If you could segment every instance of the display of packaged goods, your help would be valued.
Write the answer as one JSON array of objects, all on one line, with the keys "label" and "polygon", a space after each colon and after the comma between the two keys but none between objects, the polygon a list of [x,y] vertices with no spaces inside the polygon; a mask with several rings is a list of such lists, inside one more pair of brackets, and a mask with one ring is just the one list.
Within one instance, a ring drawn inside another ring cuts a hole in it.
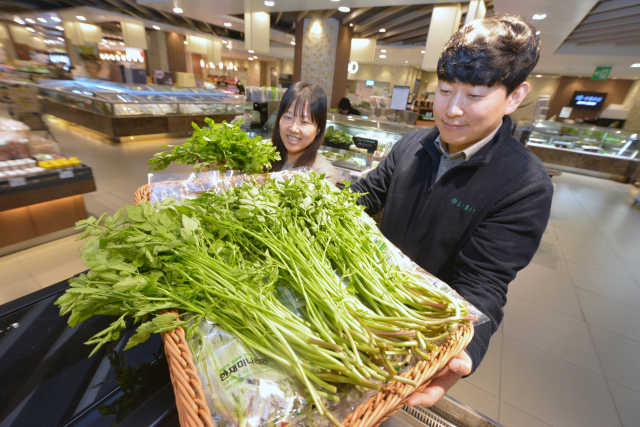
[{"label": "display of packaged goods", "polygon": [[536,146],[546,146],[569,150],[608,156],[635,159],[640,151],[640,142],[637,132],[619,129],[577,124],[571,124],[560,122],[540,120],[535,122],[527,143]]},{"label": "display of packaged goods", "polygon": [[227,94],[218,89],[194,88],[180,88],[158,85],[131,85],[87,79],[76,79],[72,81],[60,80],[49,80],[40,82],[39,90],[44,97],[52,101],[99,114],[120,117],[148,115],[156,116],[178,114],[221,114],[232,113],[239,114],[252,109],[252,104],[245,102],[245,96]]}]

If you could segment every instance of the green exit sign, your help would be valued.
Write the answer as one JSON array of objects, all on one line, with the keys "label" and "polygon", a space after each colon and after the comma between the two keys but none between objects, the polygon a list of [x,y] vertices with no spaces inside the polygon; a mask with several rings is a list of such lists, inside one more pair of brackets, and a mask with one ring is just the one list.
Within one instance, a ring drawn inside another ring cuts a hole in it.
[{"label": "green exit sign", "polygon": [[592,76],[592,80],[599,80],[604,81],[602,80],[607,80],[612,69],[612,67],[597,67],[594,72]]}]

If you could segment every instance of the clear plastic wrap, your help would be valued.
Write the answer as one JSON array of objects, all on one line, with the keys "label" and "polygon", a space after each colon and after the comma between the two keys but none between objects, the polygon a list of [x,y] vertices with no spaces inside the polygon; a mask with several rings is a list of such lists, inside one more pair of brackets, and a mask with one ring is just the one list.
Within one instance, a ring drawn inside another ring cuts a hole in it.
[{"label": "clear plastic wrap", "polygon": [[290,170],[259,175],[253,175],[243,174],[237,171],[219,171],[175,173],[160,173],[156,172],[148,174],[150,198],[152,204],[173,196],[177,200],[195,198],[200,194],[209,191],[219,192],[240,185],[245,181],[250,181],[261,185],[267,177],[278,181],[288,179],[297,173],[308,173],[313,170],[309,167],[303,167]]},{"label": "clear plastic wrap", "polygon": [[223,427],[228,424],[234,427],[255,427],[277,423],[291,423],[294,417],[304,409],[305,404],[298,381],[286,373],[277,366],[274,361],[247,346],[237,337],[215,325],[203,320],[199,325],[197,337],[195,333],[189,340],[189,345],[193,354],[197,371],[202,383],[207,404],[211,410],[214,425]]}]

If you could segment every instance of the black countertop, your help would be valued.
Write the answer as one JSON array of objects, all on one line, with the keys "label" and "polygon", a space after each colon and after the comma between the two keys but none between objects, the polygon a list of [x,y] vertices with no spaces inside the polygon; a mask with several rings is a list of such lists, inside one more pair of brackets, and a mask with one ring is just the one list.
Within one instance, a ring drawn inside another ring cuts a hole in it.
[{"label": "black countertop", "polygon": [[96,316],[71,329],[67,324],[67,316],[60,317],[58,307],[53,304],[69,285],[65,281],[0,306],[0,427],[60,426],[89,427],[134,426],[179,427],[175,401],[161,339],[158,334],[153,334],[148,341],[124,352],[122,350],[135,329],[131,324],[118,340],[107,344],[89,359],[93,346],[83,344],[115,319],[105,316]]}]

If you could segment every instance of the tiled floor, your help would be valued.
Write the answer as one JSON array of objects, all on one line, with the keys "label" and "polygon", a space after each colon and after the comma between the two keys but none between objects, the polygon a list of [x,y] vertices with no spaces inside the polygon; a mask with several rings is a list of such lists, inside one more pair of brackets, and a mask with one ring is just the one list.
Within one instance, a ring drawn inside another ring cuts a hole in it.
[{"label": "tiled floor", "polygon": [[[638,190],[634,187],[605,180],[570,174],[553,178],[556,185],[551,220],[539,249],[531,264],[519,274],[510,287],[503,325],[493,338],[487,356],[474,375],[460,382],[450,391],[450,395],[508,427],[640,427],[640,255],[640,208],[633,205],[633,197]],[[99,191],[85,196],[88,211],[93,214],[112,213],[127,203],[133,203],[133,192],[146,182],[147,160],[157,150],[158,143],[118,146],[107,145],[71,129],[55,128],[54,132],[66,155],[77,156],[93,168]],[[78,257],[77,250],[81,243],[72,236],[0,258],[0,304],[65,279],[85,269]]]}]

